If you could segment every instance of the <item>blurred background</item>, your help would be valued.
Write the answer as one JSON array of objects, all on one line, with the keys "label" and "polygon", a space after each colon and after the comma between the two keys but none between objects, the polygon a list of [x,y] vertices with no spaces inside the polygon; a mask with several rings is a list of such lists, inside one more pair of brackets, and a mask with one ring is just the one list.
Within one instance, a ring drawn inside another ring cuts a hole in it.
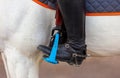
[{"label": "blurred background", "polygon": [[[61,63],[57,65],[54,65],[44,62],[40,65],[40,78],[120,78],[120,56],[115,56],[113,57],[88,57],[83,63],[80,67],[69,66],[69,65],[65,63]],[[6,78],[6,76],[3,63],[1,58],[1,54],[0,57],[0,78]]]}]

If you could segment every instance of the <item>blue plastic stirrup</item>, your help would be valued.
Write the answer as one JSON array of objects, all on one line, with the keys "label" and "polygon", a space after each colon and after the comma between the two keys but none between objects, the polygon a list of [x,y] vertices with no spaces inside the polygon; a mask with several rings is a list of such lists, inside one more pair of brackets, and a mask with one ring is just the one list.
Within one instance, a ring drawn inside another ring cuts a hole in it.
[{"label": "blue plastic stirrup", "polygon": [[58,61],[56,59],[57,52],[59,40],[59,33],[56,33],[55,36],[54,43],[49,57],[43,59],[46,60],[44,61],[54,64],[58,64]]}]

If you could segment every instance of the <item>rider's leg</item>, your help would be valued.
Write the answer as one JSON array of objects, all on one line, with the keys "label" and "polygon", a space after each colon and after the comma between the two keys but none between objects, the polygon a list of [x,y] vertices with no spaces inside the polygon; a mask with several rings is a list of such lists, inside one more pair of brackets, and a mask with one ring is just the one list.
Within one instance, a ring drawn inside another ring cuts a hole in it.
[{"label": "rider's leg", "polygon": [[[65,44],[59,45],[57,56],[57,58],[59,61],[63,61],[72,64],[70,63],[75,64],[77,62],[79,64],[81,64],[83,60],[84,59],[85,59],[84,55],[86,55],[86,51],[85,38],[85,2],[84,4],[85,0],[58,0],[58,5],[62,14],[62,15],[65,25],[67,33],[67,42]],[[38,48],[38,49],[43,51],[44,53],[49,54],[50,52],[50,48],[42,45],[41,44]]]}]

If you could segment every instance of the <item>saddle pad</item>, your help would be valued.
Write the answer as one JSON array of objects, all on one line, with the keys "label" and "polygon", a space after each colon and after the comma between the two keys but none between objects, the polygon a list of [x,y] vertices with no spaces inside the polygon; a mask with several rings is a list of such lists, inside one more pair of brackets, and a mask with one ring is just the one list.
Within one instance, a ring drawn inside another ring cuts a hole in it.
[{"label": "saddle pad", "polygon": [[[85,0],[85,5],[86,3],[85,9],[86,7],[85,11],[86,9],[86,14],[90,15],[88,14],[92,13],[96,14],[95,13],[98,15],[100,14],[101,16],[103,12],[104,13],[106,14],[104,15],[109,15],[111,13],[114,15],[120,15],[120,0]],[[54,9],[55,11],[57,4],[57,0],[32,0],[39,4],[45,7],[50,9]],[[99,14],[97,14],[98,12]]]},{"label": "saddle pad", "polygon": [[120,12],[120,0],[86,0],[86,12],[90,12],[94,13],[95,12]]},{"label": "saddle pad", "polygon": [[55,11],[57,4],[57,0],[32,0],[34,1],[42,6],[50,9],[54,9]]}]

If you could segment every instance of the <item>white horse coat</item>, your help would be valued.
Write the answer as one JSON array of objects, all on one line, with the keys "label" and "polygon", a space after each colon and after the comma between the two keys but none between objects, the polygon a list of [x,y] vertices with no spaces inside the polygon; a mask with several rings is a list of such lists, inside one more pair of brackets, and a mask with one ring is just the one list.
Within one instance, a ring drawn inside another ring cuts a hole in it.
[{"label": "white horse coat", "polygon": [[36,49],[39,44],[42,44],[47,45],[49,41],[49,39],[51,27],[53,23],[54,14],[55,12],[51,10],[49,10],[38,5],[32,1],[30,0],[0,0],[0,48],[2,52],[2,55],[6,69],[7,73],[7,78],[39,78],[39,65],[41,56],[40,52],[36,51],[38,50]]},{"label": "white horse coat", "polygon": [[[37,51],[36,47],[40,44],[47,45],[49,41],[50,36],[51,26],[54,26],[54,21],[55,11],[53,10],[47,9],[43,7],[42,7],[30,0],[4,0],[0,0],[0,48],[6,69],[7,75],[8,78],[39,78],[39,69],[40,57],[41,53]],[[86,41],[89,53],[94,56],[108,56],[119,55],[120,53],[120,48],[119,44],[120,40],[120,24],[119,19],[120,21],[120,16],[86,16]]]}]

